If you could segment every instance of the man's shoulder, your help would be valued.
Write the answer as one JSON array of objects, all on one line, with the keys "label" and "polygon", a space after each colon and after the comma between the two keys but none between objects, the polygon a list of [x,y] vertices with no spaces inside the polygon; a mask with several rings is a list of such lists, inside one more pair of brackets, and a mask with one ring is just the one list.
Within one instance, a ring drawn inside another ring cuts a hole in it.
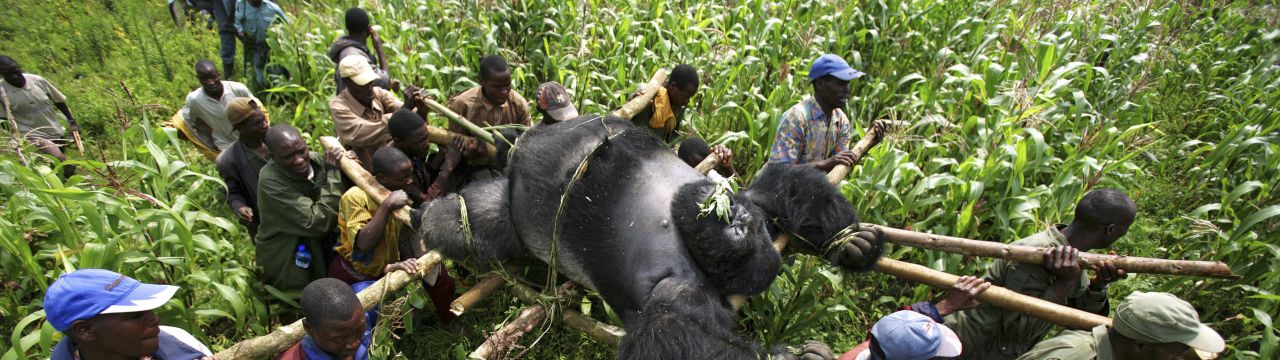
[{"label": "man's shoulder", "polygon": [[1092,360],[1097,358],[1097,345],[1092,334],[1087,331],[1065,331],[1056,336],[1047,340],[1042,341],[1018,359],[1071,360]]},{"label": "man's shoulder", "polygon": [[347,203],[364,204],[368,202],[368,194],[362,189],[358,186],[353,186],[346,190],[341,197],[341,203]]},{"label": "man's shoulder", "polygon": [[225,167],[231,167],[237,160],[237,155],[239,152],[239,141],[237,141],[232,143],[232,145],[221,151],[215,158],[215,165],[221,170]]},{"label": "man's shoulder", "polygon": [[31,73],[26,73],[22,73],[29,84],[42,83],[48,83],[47,79],[39,75]]},{"label": "man's shoulder", "polygon": [[203,93],[203,89],[201,87],[197,87],[197,88],[189,92],[186,97],[186,102],[189,104],[199,99]]},{"label": "man's shoulder", "polygon": [[246,84],[239,82],[227,80],[222,80],[225,86],[231,89],[232,93],[237,94],[242,96],[239,97],[252,97],[254,96],[249,88]]},{"label": "man's shoulder", "polygon": [[1053,230],[1043,230],[1041,231],[1013,242],[1010,245],[1017,245],[1037,247],[1047,247],[1057,245],[1050,233],[1049,232]]},{"label": "man's shoulder", "polygon": [[514,90],[510,92],[510,99],[507,101],[510,103],[514,103],[518,105],[527,110],[529,106],[529,104],[525,97],[524,97]]},{"label": "man's shoulder", "polygon": [[452,105],[455,103],[460,103],[464,105],[468,104],[477,100],[478,96],[480,96],[481,88],[480,86],[475,86],[460,93],[456,95],[450,99],[449,104]]}]

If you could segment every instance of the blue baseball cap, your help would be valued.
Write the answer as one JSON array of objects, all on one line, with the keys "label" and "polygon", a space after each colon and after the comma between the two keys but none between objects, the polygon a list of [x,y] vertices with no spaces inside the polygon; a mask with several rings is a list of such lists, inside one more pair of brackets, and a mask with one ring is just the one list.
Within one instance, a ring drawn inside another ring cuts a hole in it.
[{"label": "blue baseball cap", "polygon": [[891,314],[881,319],[873,327],[871,332],[880,348],[884,353],[887,359],[900,360],[926,360],[936,357],[952,357],[959,356],[962,351],[961,341],[955,333],[944,325],[936,323],[928,316],[909,310],[903,310]]},{"label": "blue baseball cap", "polygon": [[831,75],[837,78],[846,81],[850,81],[866,74],[850,67],[848,63],[838,55],[832,54],[824,54],[814,61],[809,72],[809,78],[812,81],[827,75]]},{"label": "blue baseball cap", "polygon": [[142,283],[132,278],[112,271],[99,269],[83,269],[61,275],[47,290],[44,300],[44,306],[47,320],[56,329],[63,332],[67,331],[75,321],[92,319],[100,314],[140,312],[157,308],[168,302],[178,290],[177,286],[149,284]]}]

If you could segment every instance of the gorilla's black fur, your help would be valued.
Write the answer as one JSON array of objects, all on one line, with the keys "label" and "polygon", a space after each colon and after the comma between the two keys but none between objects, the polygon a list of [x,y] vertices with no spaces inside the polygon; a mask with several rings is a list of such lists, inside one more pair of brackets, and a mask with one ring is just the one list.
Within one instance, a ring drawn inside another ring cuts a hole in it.
[{"label": "gorilla's black fur", "polygon": [[619,357],[628,359],[709,358],[752,358],[764,355],[756,344],[734,334],[733,314],[723,299],[734,292],[749,295],[766,290],[780,269],[780,257],[773,249],[767,225],[770,220],[804,238],[821,250],[840,230],[857,222],[853,208],[817,170],[787,165],[770,165],[745,192],[731,196],[731,217],[727,223],[713,214],[701,217],[698,207],[716,187],[679,159],[655,136],[623,119],[588,115],[566,122],[535,127],[517,139],[508,159],[505,179],[473,184],[462,190],[474,242],[461,235],[458,198],[452,196],[437,200],[415,212],[415,226],[432,246],[452,258],[474,258],[485,262],[511,260],[529,254],[580,284],[596,291],[623,319],[629,335],[624,338]]}]

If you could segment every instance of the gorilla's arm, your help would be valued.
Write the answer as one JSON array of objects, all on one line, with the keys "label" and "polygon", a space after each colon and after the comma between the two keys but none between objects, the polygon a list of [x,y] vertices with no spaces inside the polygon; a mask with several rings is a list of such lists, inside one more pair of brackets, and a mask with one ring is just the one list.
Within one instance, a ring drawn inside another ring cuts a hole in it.
[{"label": "gorilla's arm", "polygon": [[[805,251],[823,255],[835,264],[856,271],[869,270],[884,251],[883,237],[869,232],[859,231],[856,211],[837,189],[828,183],[823,173],[812,168],[785,164],[770,164],[762,170],[746,192],[746,196],[772,218],[778,226],[796,236]],[[831,241],[842,241],[833,247]],[[851,231],[842,233],[846,228]]]},{"label": "gorilla's arm", "polygon": [[[526,253],[516,237],[511,221],[508,208],[506,178],[495,178],[471,184],[465,187],[458,193],[448,195],[425,204],[412,212],[413,226],[423,238],[429,248],[439,250],[444,256],[454,259],[473,259],[480,263],[504,262],[525,257]],[[470,233],[464,227],[461,209],[465,204]]]}]

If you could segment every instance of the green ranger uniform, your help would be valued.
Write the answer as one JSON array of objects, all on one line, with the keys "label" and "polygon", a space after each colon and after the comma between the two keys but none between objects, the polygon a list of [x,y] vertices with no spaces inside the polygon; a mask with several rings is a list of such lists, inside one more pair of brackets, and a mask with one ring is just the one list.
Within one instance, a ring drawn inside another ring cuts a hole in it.
[{"label": "green ranger uniform", "polygon": [[1040,342],[1030,351],[1025,353],[1017,359],[1021,360],[1111,360],[1115,359],[1108,333],[1107,325],[1100,325],[1089,331],[1065,331],[1053,338]]},{"label": "green ranger uniform", "polygon": [[[945,318],[945,325],[954,330],[962,340],[964,352],[958,359],[980,359],[985,360],[1014,359],[1031,348],[1045,336],[1054,324],[1036,317],[983,304],[977,308],[952,314]],[[1018,293],[1054,302],[1057,295],[1051,293],[1051,287],[1057,278],[1042,266],[997,259],[992,264],[983,278],[994,285],[1004,287]],[[1079,286],[1067,294],[1065,305],[1095,313],[1104,314],[1108,308],[1105,293],[1087,294],[1089,281],[1086,273],[1082,271]],[[1042,248],[1069,245],[1066,238],[1059,230],[1066,225],[1058,225],[1011,244]]]},{"label": "green ranger uniform", "polygon": [[[325,256],[336,235],[336,220],[340,197],[345,189],[342,183],[341,172],[337,169],[326,169],[323,153],[310,152],[310,160],[313,172],[310,179],[293,175],[272,160],[263,167],[259,175],[258,204],[261,222],[255,242],[256,260],[259,266],[263,267],[266,283],[282,290],[300,290],[312,280],[322,278],[327,274],[328,260]],[[295,264],[295,255],[299,245],[305,245],[312,257],[310,267],[303,269]]]},{"label": "green ranger uniform", "polygon": [[[1133,292],[1117,306],[1113,320],[1113,327],[1098,325],[1090,331],[1065,331],[1053,338],[1039,343],[1032,349],[1021,356],[1017,360],[1112,360],[1118,358],[1111,341],[1115,339],[1120,347],[1127,342],[1151,344],[1181,343],[1193,350],[1200,359],[1212,359],[1226,348],[1224,340],[1215,330],[1200,322],[1198,314],[1192,305],[1168,293],[1155,293]],[[1129,354],[1129,358],[1146,359],[1170,355],[1150,345],[1138,352]]]}]

